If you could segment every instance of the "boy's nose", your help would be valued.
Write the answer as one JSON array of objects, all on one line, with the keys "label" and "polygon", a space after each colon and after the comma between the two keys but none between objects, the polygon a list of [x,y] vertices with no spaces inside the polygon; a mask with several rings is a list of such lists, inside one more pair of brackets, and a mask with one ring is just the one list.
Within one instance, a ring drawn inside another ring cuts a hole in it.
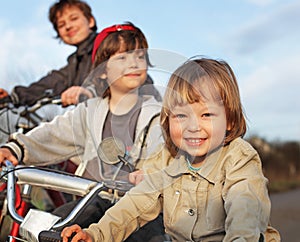
[{"label": "boy's nose", "polygon": [[198,118],[190,118],[188,124],[188,130],[192,132],[196,132],[201,130],[201,126],[197,119]]},{"label": "boy's nose", "polygon": [[70,21],[66,21],[65,26],[65,27],[68,31],[72,26],[72,25]]},{"label": "boy's nose", "polygon": [[195,124],[189,126],[189,130],[192,132],[197,132],[201,130],[201,127],[199,125]]},{"label": "boy's nose", "polygon": [[134,55],[130,55],[129,60],[129,67],[133,68],[137,67],[137,61],[135,56]]}]

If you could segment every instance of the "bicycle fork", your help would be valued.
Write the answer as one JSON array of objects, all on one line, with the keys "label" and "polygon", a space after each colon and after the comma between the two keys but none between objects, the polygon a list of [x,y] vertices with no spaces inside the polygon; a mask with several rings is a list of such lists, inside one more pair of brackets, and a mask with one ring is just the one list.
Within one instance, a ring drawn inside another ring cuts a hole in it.
[{"label": "bicycle fork", "polygon": [[[28,210],[30,199],[31,186],[27,184],[26,184],[22,186],[22,191],[21,193],[19,185],[18,185],[15,186],[16,191],[15,192],[16,196],[15,203],[15,210],[18,216],[24,217],[28,211]],[[8,242],[16,242],[19,235],[19,233],[20,223],[14,221],[12,225],[12,228],[10,233],[8,237]]]}]

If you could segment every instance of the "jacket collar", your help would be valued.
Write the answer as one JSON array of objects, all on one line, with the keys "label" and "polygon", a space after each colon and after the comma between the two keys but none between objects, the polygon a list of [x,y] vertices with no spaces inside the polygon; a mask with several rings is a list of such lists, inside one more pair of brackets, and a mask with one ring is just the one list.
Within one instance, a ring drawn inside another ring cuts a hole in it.
[{"label": "jacket collar", "polygon": [[92,32],[88,37],[87,39],[80,43],[77,47],[77,51],[76,53],[77,57],[82,56],[88,53],[91,53],[93,48],[93,44],[95,39],[97,35],[97,33],[96,32]]},{"label": "jacket collar", "polygon": [[177,177],[182,175],[185,174],[198,175],[207,180],[211,183],[215,183],[216,177],[215,178],[215,173],[213,172],[216,167],[220,165],[220,161],[223,160],[224,156],[223,151],[224,147],[219,148],[219,149],[212,153],[206,158],[205,162],[202,167],[198,172],[190,171],[188,167],[185,155],[181,155],[173,160],[169,166],[165,168],[166,173],[173,177]]}]

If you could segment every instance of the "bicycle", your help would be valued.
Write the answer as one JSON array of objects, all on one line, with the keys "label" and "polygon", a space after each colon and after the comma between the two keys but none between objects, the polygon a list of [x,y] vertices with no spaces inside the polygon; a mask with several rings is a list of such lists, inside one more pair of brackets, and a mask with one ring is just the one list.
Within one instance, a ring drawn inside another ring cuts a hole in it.
[{"label": "bicycle", "polygon": [[[21,186],[30,187],[35,186],[50,190],[56,191],[83,197],[75,207],[69,216],[61,222],[57,224],[53,224],[49,227],[43,228],[43,230],[56,229],[63,227],[77,217],[84,208],[86,203],[91,200],[94,196],[99,195],[102,199],[110,200],[112,204],[116,202],[120,199],[119,194],[123,194],[134,186],[127,181],[120,181],[116,180],[123,166],[127,166],[132,173],[134,167],[128,162],[129,158],[125,151],[125,147],[121,141],[112,137],[103,140],[98,149],[98,155],[104,163],[116,166],[115,174],[109,180],[101,175],[102,182],[97,182],[93,180],[76,176],[70,173],[47,168],[18,165],[16,169],[8,160],[3,168],[1,177],[6,178],[5,183],[7,186],[7,207],[12,218],[15,222],[10,234],[6,235],[11,239],[8,241],[15,241],[18,237],[30,239],[30,241],[37,241],[38,234],[29,230],[39,228],[39,224],[32,224],[31,221],[39,221],[39,217],[41,213],[47,217],[40,217],[40,221],[47,221],[48,217],[52,221],[56,221],[56,216],[51,216],[51,212],[38,211],[34,208],[27,209],[29,199],[28,194],[20,194],[21,190],[16,187]],[[16,202],[23,203],[25,208],[20,212],[16,206]],[[29,219],[33,215],[35,219]],[[58,232],[52,234],[58,236]],[[98,191],[101,187],[101,192]],[[17,177],[17,184],[15,177]]]},{"label": "bicycle", "polygon": [[[33,241],[37,242],[41,231],[48,231],[52,229],[59,229],[76,219],[93,198],[95,196],[101,195],[105,197],[109,196],[113,196],[114,193],[108,192],[108,190],[127,191],[132,187],[132,185],[122,181],[114,181],[110,180],[99,182],[89,179],[80,177],[67,173],[51,169],[47,169],[38,167],[30,167],[19,165],[15,167],[8,161],[6,161],[6,167],[3,167],[1,174],[2,181],[4,178],[7,185],[7,205],[9,212],[14,220],[20,225],[19,230],[20,238],[9,235],[9,241],[16,241],[17,239],[21,241]],[[27,184],[33,186],[37,186],[58,191],[63,192],[82,197],[80,201],[66,218],[60,221],[58,217],[47,212],[31,208],[24,218],[16,210],[15,203],[18,199],[18,192],[15,188],[16,184],[21,185]],[[50,240],[53,241],[61,241],[57,237],[57,233],[52,233],[56,236],[56,240]]]},{"label": "bicycle", "polygon": [[[124,144],[115,140],[115,138],[110,139],[105,139],[100,143],[99,148],[97,154],[100,159],[101,160],[109,165],[114,165],[116,169],[116,173],[115,173],[108,179],[112,180],[105,180],[105,177],[101,176],[101,180],[105,181],[106,187],[112,187],[108,190],[112,190],[111,192],[105,191],[105,193],[102,193],[103,198],[110,200],[114,203],[119,199],[118,195],[118,191],[122,190],[124,192],[130,189],[132,186],[125,189],[120,188],[120,186],[128,186],[128,182],[123,182],[119,183],[115,181],[123,165],[127,165],[126,171],[132,172],[135,168],[130,161],[131,157],[128,156],[125,151],[126,150]],[[144,135],[143,140],[143,146],[146,138],[148,129],[147,129]],[[51,181],[58,180],[51,175]],[[40,174],[41,179],[46,176]],[[29,179],[31,179],[35,176],[30,176]],[[66,182],[60,182],[60,184],[64,184]],[[100,176],[103,175],[100,171]],[[32,228],[36,226],[31,225]],[[57,227],[50,227],[55,229]],[[26,219],[26,221],[28,220],[30,219]],[[101,166],[100,169],[101,171]]]},{"label": "bicycle", "polygon": [[54,117],[55,114],[51,114],[53,117],[48,118],[46,114],[43,115],[39,114],[45,107],[54,107],[51,105],[56,105],[60,106],[62,104],[61,100],[59,96],[52,96],[49,90],[42,98],[38,100],[31,106],[27,106],[27,105],[19,107],[14,105],[10,97],[9,96],[4,98],[0,99],[0,116],[2,116],[1,120],[6,121],[6,125],[0,127],[0,131],[3,135],[8,136],[13,133],[16,132],[22,133],[26,133],[43,122],[48,121]]},{"label": "bicycle", "polygon": [[[52,96],[48,93],[46,96],[36,102],[34,105],[26,107],[20,112],[18,114],[19,116],[15,128],[17,132],[22,133],[26,133],[43,122],[48,121],[36,112],[46,105],[52,104],[57,105],[61,105],[61,98]],[[6,195],[7,187],[5,183],[0,184],[0,229],[0,242],[9,234],[13,236],[18,236],[19,225],[10,217],[6,208],[7,204],[7,200]],[[31,195],[31,186],[27,184],[21,185],[23,186],[16,185],[17,194],[15,204],[17,212],[20,216],[24,216],[28,211],[31,206],[32,208],[30,193]],[[67,202],[66,196],[60,192],[55,191],[51,190],[46,190],[47,194],[51,203],[53,203],[54,208],[58,207]],[[77,167],[77,166],[69,160],[53,166],[49,166],[50,168],[69,172],[74,173]],[[6,98],[0,100],[0,107],[2,114],[8,110],[14,110],[15,108],[10,98],[6,96]],[[45,207],[45,210],[50,210],[50,208]],[[5,132],[1,130],[0,131]]]}]

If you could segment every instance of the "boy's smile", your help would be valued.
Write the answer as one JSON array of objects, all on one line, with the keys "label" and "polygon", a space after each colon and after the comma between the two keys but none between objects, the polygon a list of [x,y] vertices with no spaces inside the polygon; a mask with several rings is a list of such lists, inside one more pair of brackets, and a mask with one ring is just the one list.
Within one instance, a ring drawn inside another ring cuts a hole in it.
[{"label": "boy's smile", "polygon": [[111,89],[118,90],[126,93],[141,86],[145,81],[147,77],[147,63],[144,51],[138,50],[128,52],[118,53],[112,56],[108,61],[106,67],[106,77]]},{"label": "boy's smile", "polygon": [[84,15],[83,12],[77,7],[71,6],[66,8],[65,8],[61,14],[58,14],[57,19],[57,25],[60,38],[64,41],[64,43],[71,45],[77,45],[79,44],[86,39],[91,32],[91,27],[95,24],[93,19],[88,20]]},{"label": "boy's smile", "polygon": [[204,158],[206,154],[221,145],[225,137],[227,127],[226,122],[226,116],[224,107],[212,101],[206,102],[198,102],[191,104],[187,104],[180,106],[178,105],[174,107],[171,113],[169,121],[170,135],[172,140],[175,145],[193,157]]}]

